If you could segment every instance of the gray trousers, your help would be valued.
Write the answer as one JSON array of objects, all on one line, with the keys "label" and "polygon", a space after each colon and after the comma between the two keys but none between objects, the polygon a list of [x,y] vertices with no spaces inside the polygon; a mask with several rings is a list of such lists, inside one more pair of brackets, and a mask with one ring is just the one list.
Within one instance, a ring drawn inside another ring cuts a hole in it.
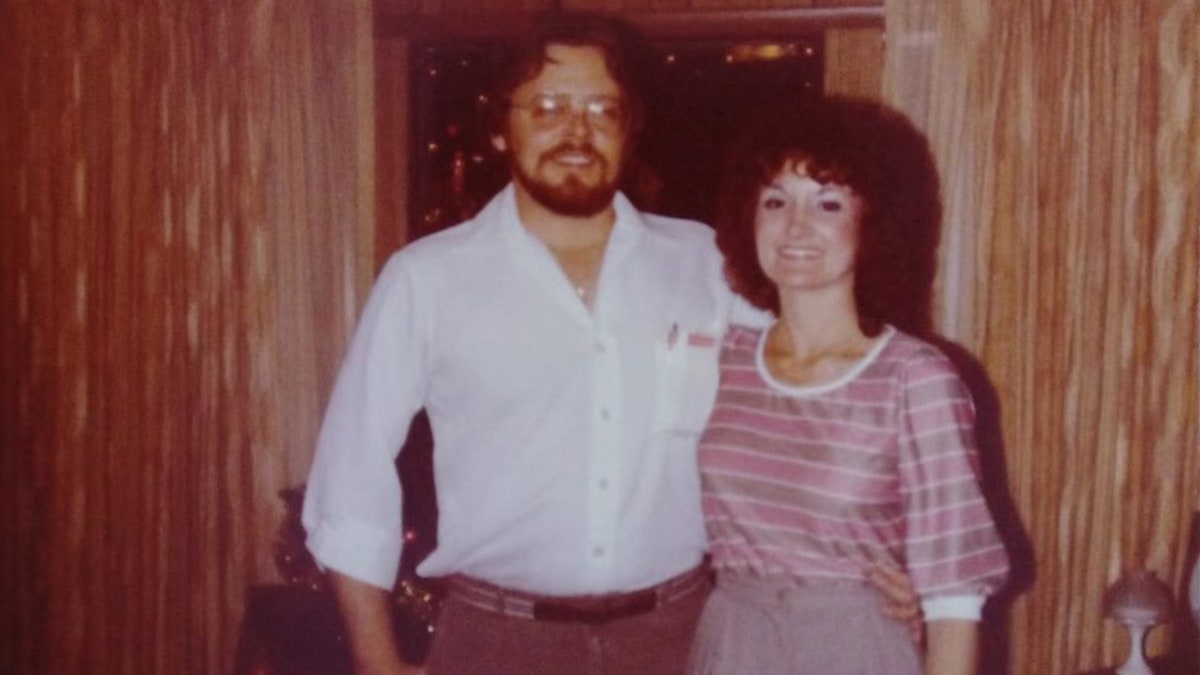
[{"label": "gray trousers", "polygon": [[467,605],[450,595],[442,607],[436,626],[427,666],[428,675],[683,675],[696,624],[708,593],[704,588],[666,606],[644,614],[600,624],[560,622],[513,617]]}]

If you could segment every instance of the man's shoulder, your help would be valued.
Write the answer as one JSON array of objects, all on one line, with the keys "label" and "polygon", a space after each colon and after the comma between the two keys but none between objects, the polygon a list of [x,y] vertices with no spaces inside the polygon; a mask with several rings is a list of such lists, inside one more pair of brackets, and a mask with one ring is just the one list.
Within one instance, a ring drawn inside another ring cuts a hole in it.
[{"label": "man's shoulder", "polygon": [[494,249],[495,243],[490,240],[498,234],[494,225],[485,219],[476,217],[431,233],[421,236],[394,252],[393,256],[411,264],[423,264],[427,261],[441,265],[446,259],[461,256],[468,256],[475,252],[485,253]]},{"label": "man's shoulder", "polygon": [[646,240],[657,254],[674,258],[678,260],[688,260],[707,268],[716,269],[720,267],[723,259],[716,245],[714,232],[709,226],[694,220],[644,212],[640,212],[640,218],[647,236]]},{"label": "man's shoulder", "polygon": [[447,256],[469,255],[473,252],[490,252],[496,244],[495,240],[502,236],[500,223],[508,199],[507,190],[503,190],[491,198],[476,214],[465,220],[430,233],[421,235],[395,252],[392,256],[418,263],[427,259],[440,263]]},{"label": "man's shoulder", "polygon": [[650,232],[685,244],[702,245],[713,245],[714,239],[714,231],[708,226],[698,221],[641,211],[639,214],[643,223]]},{"label": "man's shoulder", "polygon": [[422,236],[412,241],[401,250],[410,251],[417,255],[431,255],[443,253],[453,253],[464,250],[469,250],[471,243],[476,240],[484,229],[481,222],[476,219],[470,219]]}]

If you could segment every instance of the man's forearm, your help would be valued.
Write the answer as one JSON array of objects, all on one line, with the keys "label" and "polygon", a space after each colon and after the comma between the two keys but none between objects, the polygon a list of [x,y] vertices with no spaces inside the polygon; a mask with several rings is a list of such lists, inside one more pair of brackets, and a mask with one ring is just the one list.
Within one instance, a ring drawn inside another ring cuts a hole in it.
[{"label": "man's forearm", "polygon": [[926,675],[974,675],[977,671],[978,645],[978,621],[943,619],[930,621],[927,626]]},{"label": "man's forearm", "polygon": [[330,571],[330,579],[347,631],[356,672],[360,675],[404,675],[423,671],[405,665],[400,657],[394,634],[388,593],[384,590],[336,572]]}]

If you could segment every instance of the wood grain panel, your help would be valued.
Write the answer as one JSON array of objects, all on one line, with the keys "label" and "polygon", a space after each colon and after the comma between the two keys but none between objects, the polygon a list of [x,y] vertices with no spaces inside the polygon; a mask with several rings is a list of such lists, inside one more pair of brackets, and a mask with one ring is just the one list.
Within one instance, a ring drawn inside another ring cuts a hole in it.
[{"label": "wood grain panel", "polygon": [[884,53],[884,33],[882,27],[869,28],[831,28],[825,31],[825,91],[829,93],[878,99],[882,92]]},{"label": "wood grain panel", "polygon": [[[1068,673],[1122,661],[1127,647],[1121,633],[1103,616],[1102,593],[1124,568],[1144,566],[1158,573],[1179,594],[1183,581],[1182,559],[1200,482],[1197,454],[1197,253],[1200,216],[1195,185],[1200,184],[1195,27],[1200,21],[1195,0],[1160,0],[1139,3],[935,2],[891,0],[886,4],[889,42],[884,86],[887,96],[924,123],[936,147],[945,183],[947,221],[940,295],[944,330],[979,355],[994,381],[1001,403],[1009,484],[1033,546],[1037,580],[1013,610],[1014,673]],[[1164,652],[1168,633],[1160,628],[1151,651]]]},{"label": "wood grain panel", "polygon": [[0,493],[8,544],[0,555],[0,671],[14,673],[229,673],[245,588],[251,581],[275,578],[269,543],[282,513],[276,491],[303,478],[323,398],[373,270],[373,111],[370,2],[218,2],[176,4],[51,0],[0,5],[0,50],[4,103],[0,115],[0,177],[2,345]]}]

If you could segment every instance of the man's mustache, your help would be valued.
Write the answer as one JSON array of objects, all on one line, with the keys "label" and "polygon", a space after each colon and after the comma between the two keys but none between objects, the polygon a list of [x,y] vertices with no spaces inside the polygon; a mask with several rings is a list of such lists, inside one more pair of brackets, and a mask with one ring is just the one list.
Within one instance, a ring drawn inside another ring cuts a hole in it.
[{"label": "man's mustache", "polygon": [[604,157],[589,143],[568,143],[570,142],[557,145],[544,153],[542,157],[546,160],[553,160],[562,155],[569,154],[584,154],[596,161],[601,162],[605,161]]}]

